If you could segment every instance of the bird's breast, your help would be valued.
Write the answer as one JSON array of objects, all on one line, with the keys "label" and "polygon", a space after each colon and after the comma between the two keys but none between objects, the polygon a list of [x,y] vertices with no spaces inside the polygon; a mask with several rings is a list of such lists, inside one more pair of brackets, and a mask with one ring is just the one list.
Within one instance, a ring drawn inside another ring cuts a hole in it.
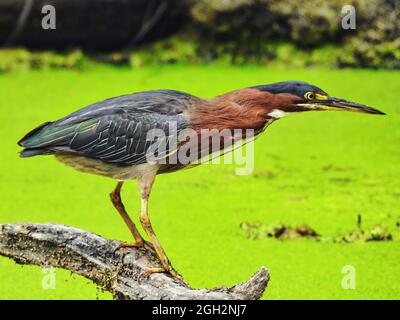
[{"label": "bird's breast", "polygon": [[146,163],[131,165],[121,165],[83,156],[79,156],[74,154],[64,153],[56,153],[55,156],[60,162],[77,170],[77,171],[109,177],[119,181],[122,181],[134,179],[138,179],[145,175],[154,171],[155,173],[159,169],[160,165],[156,163]]}]

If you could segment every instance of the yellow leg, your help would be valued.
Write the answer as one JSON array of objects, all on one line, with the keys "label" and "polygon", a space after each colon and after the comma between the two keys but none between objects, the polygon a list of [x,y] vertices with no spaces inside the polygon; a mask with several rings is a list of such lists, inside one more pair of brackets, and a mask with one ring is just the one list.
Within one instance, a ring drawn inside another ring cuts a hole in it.
[{"label": "yellow leg", "polygon": [[124,182],[119,182],[114,190],[110,195],[111,200],[114,206],[117,210],[121,216],[125,223],[129,229],[135,240],[135,244],[131,245],[128,245],[122,244],[121,247],[129,246],[142,247],[144,246],[144,240],[137,229],[136,226],[127,213],[121,199],[120,193],[123,183]]},{"label": "yellow leg", "polygon": [[148,175],[139,180],[139,185],[141,193],[141,208],[140,221],[143,228],[147,234],[162,265],[162,268],[152,268],[145,271],[143,275],[149,275],[153,273],[167,272],[182,282],[182,278],[174,271],[168,258],[157,237],[153,229],[149,218],[148,211],[148,202],[152,186],[154,182],[155,175]]},{"label": "yellow leg", "polygon": [[163,267],[167,272],[171,270],[172,269],[169,260],[166,255],[165,252],[161,246],[161,245],[155,234],[150,221],[149,219],[148,212],[147,207],[148,209],[148,199],[144,198],[142,198],[142,208],[140,217],[140,221],[149,238],[150,241],[153,245],[159,259]]}]

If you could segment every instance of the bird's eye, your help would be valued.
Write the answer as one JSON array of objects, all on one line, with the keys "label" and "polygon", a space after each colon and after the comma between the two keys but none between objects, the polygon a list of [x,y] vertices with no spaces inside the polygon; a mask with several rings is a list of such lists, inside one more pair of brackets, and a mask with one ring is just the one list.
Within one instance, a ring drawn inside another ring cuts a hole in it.
[{"label": "bird's eye", "polygon": [[314,100],[315,98],[315,94],[312,92],[307,92],[304,96],[306,100]]}]

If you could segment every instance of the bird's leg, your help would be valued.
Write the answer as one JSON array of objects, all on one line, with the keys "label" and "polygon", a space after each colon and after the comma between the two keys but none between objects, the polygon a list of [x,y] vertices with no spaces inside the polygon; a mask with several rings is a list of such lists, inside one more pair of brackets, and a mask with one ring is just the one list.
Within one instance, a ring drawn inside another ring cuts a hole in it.
[{"label": "bird's leg", "polygon": [[145,230],[151,242],[162,265],[162,268],[151,268],[145,271],[142,275],[147,276],[153,273],[167,272],[171,274],[174,278],[178,279],[180,282],[184,282],[180,275],[172,268],[171,264],[154,231],[151,224],[148,213],[148,202],[152,186],[155,179],[155,175],[150,176],[146,176],[139,180],[139,184],[141,195],[141,208],[140,221],[144,230]]},{"label": "bird's leg", "polygon": [[119,182],[114,190],[110,195],[111,200],[114,206],[117,210],[128,227],[135,240],[135,244],[122,244],[117,248],[132,247],[144,247],[149,250],[155,253],[155,251],[152,245],[144,240],[137,229],[136,226],[129,216],[125,209],[124,205],[122,202],[120,193],[122,188],[123,182]]}]

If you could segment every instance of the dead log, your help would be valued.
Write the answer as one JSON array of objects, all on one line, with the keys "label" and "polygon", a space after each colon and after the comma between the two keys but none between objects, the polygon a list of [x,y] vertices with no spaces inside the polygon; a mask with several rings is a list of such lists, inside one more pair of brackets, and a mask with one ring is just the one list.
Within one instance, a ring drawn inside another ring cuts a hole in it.
[{"label": "dead log", "polygon": [[146,278],[141,277],[142,272],[148,268],[161,266],[158,261],[148,250],[133,248],[119,248],[120,241],[106,239],[98,235],[86,231],[63,225],[50,223],[46,224],[17,223],[13,224],[0,224],[0,255],[11,258],[19,264],[30,264],[42,266],[51,266],[65,269],[77,274],[84,276],[111,293],[115,299],[135,300],[146,299],[156,300],[161,299],[207,300],[220,299],[246,300],[260,299],[267,286],[269,279],[269,271],[263,267],[244,283],[236,285],[231,288],[222,287],[213,289],[193,289],[187,284],[180,283],[167,274],[154,274]]}]

